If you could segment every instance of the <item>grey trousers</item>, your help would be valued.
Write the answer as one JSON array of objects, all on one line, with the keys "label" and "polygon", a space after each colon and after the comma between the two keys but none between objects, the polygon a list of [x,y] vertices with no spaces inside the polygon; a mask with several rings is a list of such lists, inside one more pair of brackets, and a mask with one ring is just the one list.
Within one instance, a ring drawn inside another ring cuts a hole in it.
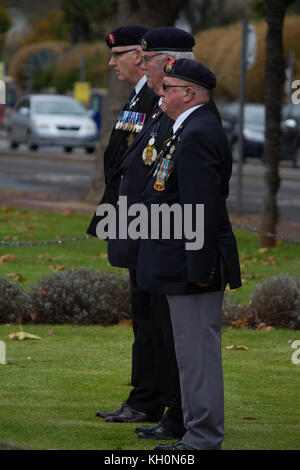
[{"label": "grey trousers", "polygon": [[190,295],[167,295],[169,304],[175,345],[176,356],[179,370],[183,415],[186,432],[180,441],[196,449],[219,449],[224,438],[224,396],[221,345],[222,306],[224,290],[218,292]]}]

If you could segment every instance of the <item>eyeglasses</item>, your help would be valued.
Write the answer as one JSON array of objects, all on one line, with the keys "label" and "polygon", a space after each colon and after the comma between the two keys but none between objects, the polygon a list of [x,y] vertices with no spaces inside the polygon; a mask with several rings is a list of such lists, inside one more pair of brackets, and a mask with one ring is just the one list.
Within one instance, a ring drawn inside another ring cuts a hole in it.
[{"label": "eyeglasses", "polygon": [[159,52],[159,53],[154,54],[150,56],[147,56],[143,55],[142,58],[143,63],[146,64],[154,57],[159,55],[163,55],[164,54],[163,52]]},{"label": "eyeglasses", "polygon": [[187,85],[171,85],[164,83],[162,84],[162,88],[164,91],[171,87],[183,87],[185,88],[189,86]]},{"label": "eyeglasses", "polygon": [[136,51],[136,48],[132,49],[129,49],[124,51],[116,52],[112,52],[111,54],[111,58],[115,58],[116,59],[121,55],[125,54],[129,52]]}]

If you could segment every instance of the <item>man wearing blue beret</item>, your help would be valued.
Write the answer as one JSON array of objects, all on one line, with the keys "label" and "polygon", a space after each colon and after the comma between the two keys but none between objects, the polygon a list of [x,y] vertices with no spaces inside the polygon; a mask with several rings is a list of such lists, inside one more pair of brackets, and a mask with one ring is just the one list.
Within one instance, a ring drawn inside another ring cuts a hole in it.
[{"label": "man wearing blue beret", "polygon": [[[224,404],[221,347],[221,321],[223,294],[227,281],[232,289],[241,287],[239,259],[236,243],[226,208],[232,164],[230,149],[220,122],[209,106],[210,90],[216,86],[216,77],[205,65],[190,59],[170,60],[165,69],[165,75],[160,93],[162,99],[161,108],[173,121],[173,135],[160,151],[152,173],[140,197],[149,214],[158,206],[174,210],[174,218],[170,220],[169,232],[166,237],[159,226],[154,237],[152,232],[140,239],[136,277],[139,288],[149,292],[166,295],[169,305],[179,372],[185,435],[175,444],[157,445],[155,450],[220,450],[224,437]],[[177,220],[181,214],[185,224]],[[186,230],[186,221],[193,230]],[[154,222],[149,215],[149,226]]]}]

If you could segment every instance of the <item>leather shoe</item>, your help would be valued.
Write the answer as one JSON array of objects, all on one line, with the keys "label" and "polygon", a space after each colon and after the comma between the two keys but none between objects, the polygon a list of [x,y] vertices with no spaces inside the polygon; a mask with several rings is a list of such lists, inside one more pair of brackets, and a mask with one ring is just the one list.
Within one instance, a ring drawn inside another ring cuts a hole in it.
[{"label": "leather shoe", "polygon": [[108,418],[106,417],[112,416],[116,416],[120,414],[124,409],[127,405],[127,404],[125,401],[119,408],[114,411],[104,411],[100,410],[95,413],[95,417]]},{"label": "leather shoe", "polygon": [[[138,438],[149,439],[167,440],[172,439],[176,439],[182,436],[167,429],[159,423],[157,425],[153,426],[140,426],[134,431],[138,432]],[[136,430],[139,429],[139,431]],[[143,428],[142,430],[140,429]]]},{"label": "leather shoe", "polygon": [[[187,445],[180,441],[172,444],[159,444],[153,449],[156,450],[164,450],[162,451],[173,450],[175,451],[180,450],[195,451],[199,451],[202,449],[197,449]],[[208,450],[221,450],[221,445],[220,445],[215,448]]]},{"label": "leather shoe", "polygon": [[121,413],[116,415],[111,415],[106,418],[106,422],[121,422],[128,423],[149,422],[157,422],[156,418],[143,412],[142,412],[135,410],[128,405],[126,405]]},{"label": "leather shoe", "polygon": [[154,450],[173,450],[175,451],[180,450],[187,450],[194,451],[198,450],[185,444],[182,442],[180,441],[172,444],[160,444],[155,447]]}]

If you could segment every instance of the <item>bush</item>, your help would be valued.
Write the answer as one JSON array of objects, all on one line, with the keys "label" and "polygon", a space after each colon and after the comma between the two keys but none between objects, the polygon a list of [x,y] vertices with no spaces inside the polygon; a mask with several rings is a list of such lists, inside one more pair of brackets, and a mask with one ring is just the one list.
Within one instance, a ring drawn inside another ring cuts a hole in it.
[{"label": "bush", "polygon": [[81,268],[82,269],[71,269],[67,271],[57,273],[43,279],[29,290],[28,297],[30,316],[35,323],[60,324],[70,323],[80,325],[87,325],[94,324],[109,325],[117,323],[122,319],[126,318],[130,318],[130,295],[128,273],[117,276],[110,273]]},{"label": "bush", "polygon": [[7,278],[0,275],[0,323],[7,323],[14,322],[20,317],[25,316],[26,302],[26,297],[23,292],[23,288],[16,282],[10,282]]},{"label": "bush", "polygon": [[248,306],[240,305],[235,302],[231,301],[230,297],[225,294],[222,309],[222,326],[237,326],[241,320],[249,316]]},{"label": "bush", "polygon": [[250,310],[253,316],[254,321],[256,325],[263,323],[267,325],[278,327],[283,327],[291,329],[300,329],[300,277],[289,277],[286,275],[280,275],[256,287],[256,288],[250,300]]}]

